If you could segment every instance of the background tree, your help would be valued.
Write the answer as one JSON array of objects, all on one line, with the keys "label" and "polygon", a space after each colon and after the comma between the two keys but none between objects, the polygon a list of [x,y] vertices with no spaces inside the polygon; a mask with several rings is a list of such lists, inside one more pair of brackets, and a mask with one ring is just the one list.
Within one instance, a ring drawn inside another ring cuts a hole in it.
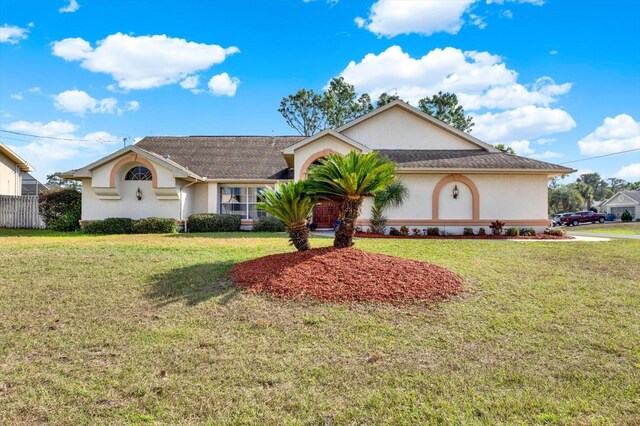
[{"label": "background tree", "polygon": [[305,181],[297,181],[279,185],[277,189],[267,188],[261,193],[261,199],[257,206],[258,209],[263,210],[281,220],[285,225],[290,238],[290,243],[295,246],[298,251],[305,251],[311,248],[309,241],[309,231],[307,227],[307,218],[311,215],[316,203],[315,198],[308,196],[305,192]]},{"label": "background tree", "polygon": [[65,179],[61,178],[55,174],[51,174],[46,177],[47,178],[46,183],[48,186],[52,186],[56,188],[64,188],[77,190],[81,190],[81,183],[75,180]]},{"label": "background tree", "polygon": [[580,194],[583,199],[585,203],[584,208],[589,209],[590,210],[594,195],[594,188],[591,186],[583,182],[577,182],[572,185]]},{"label": "background tree", "polygon": [[313,90],[300,89],[296,94],[287,96],[281,100],[279,111],[285,119],[287,124],[304,136],[310,136],[326,128],[327,116],[325,109],[323,107],[323,96],[315,93]]},{"label": "background tree", "polygon": [[494,147],[508,154],[516,155],[516,154],[515,150],[511,147],[510,146],[506,146],[503,144],[495,144]]},{"label": "background tree", "polygon": [[616,178],[609,178],[606,180],[608,184],[610,190],[614,193],[624,190],[629,186],[628,182],[622,179]]},{"label": "background tree", "polygon": [[589,186],[593,189],[593,193],[592,197],[597,200],[602,200],[606,198],[608,187],[607,183],[599,174],[594,172],[595,173],[588,173],[582,174],[576,179],[576,183],[583,183]]},{"label": "background tree", "polygon": [[567,185],[561,185],[550,189],[548,199],[550,212],[554,214],[580,210],[584,204],[584,200],[578,191],[574,188]]},{"label": "background tree", "polygon": [[424,112],[464,132],[470,133],[474,124],[472,117],[467,117],[462,106],[458,104],[458,99],[456,95],[451,93],[441,91],[430,97],[425,97],[419,101],[419,108]]},{"label": "background tree", "polygon": [[636,181],[638,182],[630,183],[628,184],[627,189],[628,190],[640,190],[640,181]]},{"label": "background tree", "polygon": [[325,199],[337,202],[339,206],[339,224],[335,231],[334,247],[341,248],[352,247],[355,233],[357,219],[360,215],[365,197],[370,197],[385,189],[395,181],[396,164],[386,159],[379,158],[376,152],[361,154],[351,151],[346,155],[330,154],[321,161],[319,165],[312,166],[309,171],[309,190],[311,194],[319,199]]},{"label": "background tree", "polygon": [[385,92],[383,92],[378,98],[377,102],[376,103],[376,108],[379,108],[383,106],[396,100],[400,100],[400,97],[396,95],[390,95]]}]

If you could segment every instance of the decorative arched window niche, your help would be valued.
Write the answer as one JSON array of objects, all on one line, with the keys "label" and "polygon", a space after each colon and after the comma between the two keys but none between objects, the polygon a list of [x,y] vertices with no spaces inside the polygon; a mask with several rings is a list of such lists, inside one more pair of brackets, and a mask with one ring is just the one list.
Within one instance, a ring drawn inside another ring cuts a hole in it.
[{"label": "decorative arched window niche", "polygon": [[128,171],[125,176],[125,181],[153,181],[153,175],[151,171],[147,167],[141,166],[135,166]]},{"label": "decorative arched window niche", "polygon": [[[474,182],[465,176],[458,174],[452,174],[445,177],[438,182],[433,190],[432,199],[432,220],[440,220],[440,193],[449,183],[454,183],[454,189],[456,184],[465,185],[471,193],[471,220],[479,220],[479,216],[480,208],[479,210],[480,199],[479,192]],[[452,194],[447,196],[457,199],[457,195]],[[461,187],[457,189],[463,189]]]},{"label": "decorative arched window niche", "polygon": [[[112,167],[109,180],[111,188],[115,188],[118,176],[122,177],[124,174],[124,180],[146,180],[151,182],[153,188],[157,188],[158,184],[158,175],[154,166],[150,161],[143,157],[135,154],[130,154],[124,157],[123,157]],[[148,175],[141,169],[146,169],[149,173],[150,179],[139,179],[141,177],[145,177]],[[135,175],[138,179],[132,179]]]}]

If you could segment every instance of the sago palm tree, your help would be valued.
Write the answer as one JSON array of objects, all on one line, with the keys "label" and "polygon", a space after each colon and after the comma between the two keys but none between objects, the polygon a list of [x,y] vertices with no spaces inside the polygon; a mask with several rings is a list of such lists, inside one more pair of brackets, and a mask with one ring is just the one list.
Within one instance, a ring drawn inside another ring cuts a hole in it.
[{"label": "sago palm tree", "polygon": [[351,151],[346,155],[330,154],[317,165],[310,168],[309,173],[309,192],[320,199],[326,199],[338,202],[340,223],[335,232],[334,247],[344,248],[353,246],[353,236],[355,235],[356,221],[361,212],[364,198],[373,196],[378,192],[387,188],[395,179],[396,165],[389,160],[379,158],[376,152],[361,154]]},{"label": "sago palm tree", "polygon": [[309,236],[309,232],[307,228],[307,219],[311,214],[316,203],[315,198],[305,193],[305,181],[299,181],[297,182],[291,182],[279,185],[276,189],[268,188],[261,193],[261,201],[257,203],[257,208],[265,211],[281,220],[286,226],[290,239],[290,243],[295,246],[298,251],[305,251],[310,249]]},{"label": "sago palm tree", "polygon": [[387,221],[387,217],[384,216],[384,210],[390,207],[398,207],[402,205],[408,196],[408,190],[401,181],[397,180],[384,189],[375,193],[370,219],[372,232],[378,234],[383,234],[385,231]]}]

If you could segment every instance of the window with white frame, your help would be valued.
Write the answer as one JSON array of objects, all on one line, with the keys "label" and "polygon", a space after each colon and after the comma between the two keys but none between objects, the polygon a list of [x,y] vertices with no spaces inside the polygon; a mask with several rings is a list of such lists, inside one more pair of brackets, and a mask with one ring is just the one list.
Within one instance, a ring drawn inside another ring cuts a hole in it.
[{"label": "window with white frame", "polygon": [[257,219],[255,218],[266,216],[266,212],[257,209],[256,206],[260,194],[264,187],[220,187],[220,214],[232,214],[241,216],[244,219]]}]

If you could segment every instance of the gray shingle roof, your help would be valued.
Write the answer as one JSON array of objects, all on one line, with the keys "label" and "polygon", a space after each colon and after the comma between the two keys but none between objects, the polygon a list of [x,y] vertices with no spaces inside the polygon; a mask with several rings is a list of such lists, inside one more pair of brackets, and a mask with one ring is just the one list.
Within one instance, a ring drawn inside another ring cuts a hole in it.
[{"label": "gray shingle roof", "polygon": [[638,202],[640,202],[640,191],[634,190],[632,191],[622,191],[622,195],[623,194],[633,199]]},{"label": "gray shingle roof", "polygon": [[187,137],[146,137],[137,143],[136,146],[152,153],[162,156],[168,155],[170,160],[187,168],[200,176],[212,179],[289,179],[289,168],[281,152],[285,148],[305,138],[300,136],[189,136]]},{"label": "gray shingle roof", "polygon": [[540,170],[572,170],[567,167],[509,154],[489,152],[482,150],[379,150],[381,156],[386,157],[397,163],[400,168],[439,168],[462,169],[517,169]]}]

